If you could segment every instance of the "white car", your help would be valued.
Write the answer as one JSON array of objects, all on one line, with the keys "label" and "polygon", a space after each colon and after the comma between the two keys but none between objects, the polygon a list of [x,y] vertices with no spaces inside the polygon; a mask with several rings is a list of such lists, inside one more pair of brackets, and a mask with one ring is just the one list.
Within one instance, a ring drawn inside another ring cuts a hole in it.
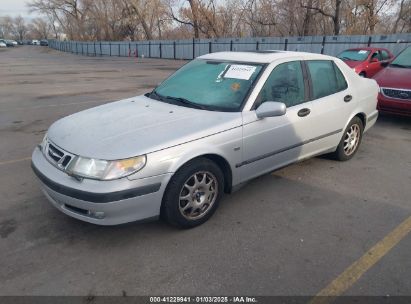
[{"label": "white car", "polygon": [[17,41],[13,40],[11,40],[11,43],[15,46],[17,46],[18,45]]},{"label": "white car", "polygon": [[32,45],[40,45],[40,44],[39,40],[32,40]]},{"label": "white car", "polygon": [[2,47],[6,48],[7,46],[5,43],[0,41],[0,48],[4,48]]},{"label": "white car", "polygon": [[32,153],[32,168],[42,183],[45,195],[57,209],[70,216],[96,224],[111,225],[161,216],[171,224],[186,228],[197,226],[212,216],[224,192],[231,192],[253,178],[298,161],[321,154],[332,153],[337,160],[347,160],[353,157],[360,145],[364,132],[374,125],[378,115],[377,106],[378,85],[374,80],[360,77],[338,58],[317,54],[277,51],[259,52],[223,52],[204,55],[185,65],[149,93],[83,111],[59,120],[50,127],[43,141]]}]

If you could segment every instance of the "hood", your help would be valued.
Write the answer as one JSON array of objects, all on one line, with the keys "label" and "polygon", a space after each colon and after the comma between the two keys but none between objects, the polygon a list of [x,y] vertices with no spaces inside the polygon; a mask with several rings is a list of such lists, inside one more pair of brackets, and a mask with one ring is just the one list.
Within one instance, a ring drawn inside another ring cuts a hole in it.
[{"label": "hood", "polygon": [[202,110],[179,106],[153,100],[143,96],[139,96],[107,104],[86,110],[66,117],[55,122],[48,130],[48,138],[55,144],[68,152],[85,157],[109,160],[122,159],[149,153],[230,129],[242,125],[242,114],[238,112],[219,112]]},{"label": "hood", "polygon": [[343,60],[349,67],[354,68],[357,66],[361,65],[364,62],[362,61],[347,60]]},{"label": "hood", "polygon": [[405,89],[411,89],[411,68],[401,68],[388,66],[373,77],[376,80],[380,87],[398,88]]}]

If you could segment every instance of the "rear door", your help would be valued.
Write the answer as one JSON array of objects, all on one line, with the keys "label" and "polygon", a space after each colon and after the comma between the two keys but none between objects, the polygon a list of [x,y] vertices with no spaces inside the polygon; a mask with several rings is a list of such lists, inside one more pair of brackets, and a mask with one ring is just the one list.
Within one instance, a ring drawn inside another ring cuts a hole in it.
[{"label": "rear door", "polygon": [[352,112],[355,101],[355,97],[348,84],[344,76],[336,64],[331,60],[307,60],[305,62],[310,80],[311,96],[312,112],[313,118],[315,122],[310,127],[317,137],[310,143],[311,149],[318,153],[331,149],[337,146],[341,138],[343,130]]}]

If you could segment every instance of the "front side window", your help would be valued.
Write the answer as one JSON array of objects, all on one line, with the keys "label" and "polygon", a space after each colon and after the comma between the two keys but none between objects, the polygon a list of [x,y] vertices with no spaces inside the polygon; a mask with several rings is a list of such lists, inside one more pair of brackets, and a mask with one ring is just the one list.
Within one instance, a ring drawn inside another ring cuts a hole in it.
[{"label": "front side window", "polygon": [[266,101],[272,101],[283,102],[288,108],[305,102],[304,80],[300,61],[294,61],[281,64],[274,68],[257,97],[256,106],[257,106]]},{"label": "front side window", "polygon": [[198,59],[192,61],[184,66],[163,82],[148,96],[165,102],[174,103],[179,105],[196,107],[208,110],[233,111],[239,111],[244,100],[253,84],[262,70],[263,65],[222,61],[215,61]]},{"label": "front side window", "polygon": [[306,62],[311,79],[312,83],[312,98],[315,99],[321,98],[341,91],[347,89],[347,84],[345,79],[339,68],[335,65],[333,61],[327,60],[311,60]]},{"label": "front side window", "polygon": [[373,59],[376,59],[380,61],[382,60],[382,58],[379,51],[376,51],[376,53],[375,51],[371,57],[371,61]]}]

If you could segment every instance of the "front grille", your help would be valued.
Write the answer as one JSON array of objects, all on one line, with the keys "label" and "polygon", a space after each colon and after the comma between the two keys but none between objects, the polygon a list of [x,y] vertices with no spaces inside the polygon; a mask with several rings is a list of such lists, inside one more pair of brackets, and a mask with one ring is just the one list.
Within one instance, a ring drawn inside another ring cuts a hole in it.
[{"label": "front grille", "polygon": [[47,159],[54,165],[60,169],[63,170],[67,167],[73,158],[74,156],[65,151],[54,144],[47,140],[45,147],[43,147],[43,151]]},{"label": "front grille", "polygon": [[61,151],[53,145],[49,143],[48,148],[48,154],[55,162],[59,162],[64,156],[64,152]]},{"label": "front grille", "polygon": [[411,90],[399,89],[386,88],[382,88],[383,95],[390,98],[405,100],[411,100]]}]

